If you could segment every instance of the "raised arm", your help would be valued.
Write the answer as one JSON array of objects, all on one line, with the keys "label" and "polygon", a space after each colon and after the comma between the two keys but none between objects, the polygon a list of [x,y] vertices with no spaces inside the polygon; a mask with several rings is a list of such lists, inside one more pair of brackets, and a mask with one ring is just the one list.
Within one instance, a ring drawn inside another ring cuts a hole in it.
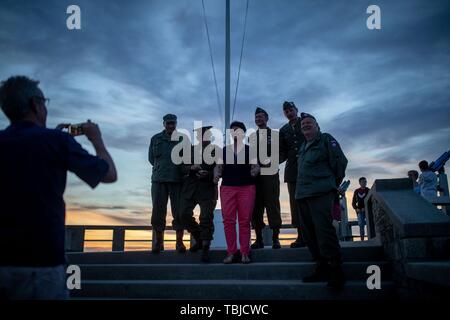
[{"label": "raised arm", "polygon": [[114,162],[108,151],[105,146],[102,137],[101,132],[97,124],[93,123],[89,121],[83,125],[83,130],[86,136],[92,144],[95,150],[98,157],[104,160],[108,163],[108,170],[101,182],[106,183],[114,183],[117,179],[117,174]]}]

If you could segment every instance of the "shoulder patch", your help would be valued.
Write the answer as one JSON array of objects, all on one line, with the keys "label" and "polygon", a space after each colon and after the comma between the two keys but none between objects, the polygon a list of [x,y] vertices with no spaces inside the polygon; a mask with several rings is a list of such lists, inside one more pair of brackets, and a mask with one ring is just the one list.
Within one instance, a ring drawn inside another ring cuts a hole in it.
[{"label": "shoulder patch", "polygon": [[329,141],[331,142],[330,143],[333,148],[336,148],[338,145],[337,141],[333,139]]}]

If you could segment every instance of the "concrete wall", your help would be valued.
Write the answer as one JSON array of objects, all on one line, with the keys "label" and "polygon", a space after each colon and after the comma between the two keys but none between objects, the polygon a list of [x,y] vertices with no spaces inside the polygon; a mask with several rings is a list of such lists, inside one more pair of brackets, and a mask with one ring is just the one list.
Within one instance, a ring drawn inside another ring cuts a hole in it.
[{"label": "concrete wall", "polygon": [[[371,231],[371,237],[377,237],[382,244],[386,258],[393,263],[393,277],[399,287],[399,292],[406,296],[411,294],[416,295],[420,291],[429,292],[416,281],[408,275],[408,263],[420,261],[429,261],[450,260],[450,218],[412,190],[411,182],[407,179],[386,179],[384,180],[376,180],[366,200],[368,219],[368,227]],[[423,273],[428,271],[425,267]]]}]

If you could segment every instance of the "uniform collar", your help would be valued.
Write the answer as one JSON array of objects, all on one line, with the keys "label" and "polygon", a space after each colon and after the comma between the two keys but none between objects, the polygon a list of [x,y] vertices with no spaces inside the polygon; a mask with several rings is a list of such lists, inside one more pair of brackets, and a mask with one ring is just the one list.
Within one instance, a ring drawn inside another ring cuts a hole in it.
[{"label": "uniform collar", "polygon": [[313,140],[309,141],[305,141],[306,145],[305,151],[311,147],[311,146],[315,144],[319,141],[320,141],[322,135],[320,130],[319,130],[316,136]]},{"label": "uniform collar", "polygon": [[[301,119],[302,118],[298,117],[297,118],[293,124],[295,125],[296,128],[300,123]],[[294,126],[289,122],[288,122],[291,127]]]},{"label": "uniform collar", "polygon": [[163,138],[169,140],[171,140],[171,136],[166,133],[165,128],[161,133]]}]

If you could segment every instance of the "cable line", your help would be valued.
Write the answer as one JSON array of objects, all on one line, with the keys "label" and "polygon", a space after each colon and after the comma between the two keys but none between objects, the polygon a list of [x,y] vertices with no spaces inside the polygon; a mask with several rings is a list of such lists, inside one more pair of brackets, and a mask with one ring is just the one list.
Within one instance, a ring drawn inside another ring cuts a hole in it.
[{"label": "cable line", "polygon": [[208,25],[206,15],[206,11],[204,3],[204,0],[202,0],[203,15],[204,21],[207,37],[209,50],[212,69],[215,86],[216,92],[217,102],[219,110],[220,119],[223,126],[223,114],[218,87],[213,56],[210,38]]},{"label": "cable line", "polygon": [[235,110],[238,90],[239,84],[241,67],[243,56],[244,45],[246,33],[247,20],[249,5],[249,0],[247,0],[245,15],[244,24],[244,28],[242,40],[241,48],[239,65],[238,72],[236,87],[235,93],[233,107],[231,120],[232,119],[233,121],[234,117]]}]

